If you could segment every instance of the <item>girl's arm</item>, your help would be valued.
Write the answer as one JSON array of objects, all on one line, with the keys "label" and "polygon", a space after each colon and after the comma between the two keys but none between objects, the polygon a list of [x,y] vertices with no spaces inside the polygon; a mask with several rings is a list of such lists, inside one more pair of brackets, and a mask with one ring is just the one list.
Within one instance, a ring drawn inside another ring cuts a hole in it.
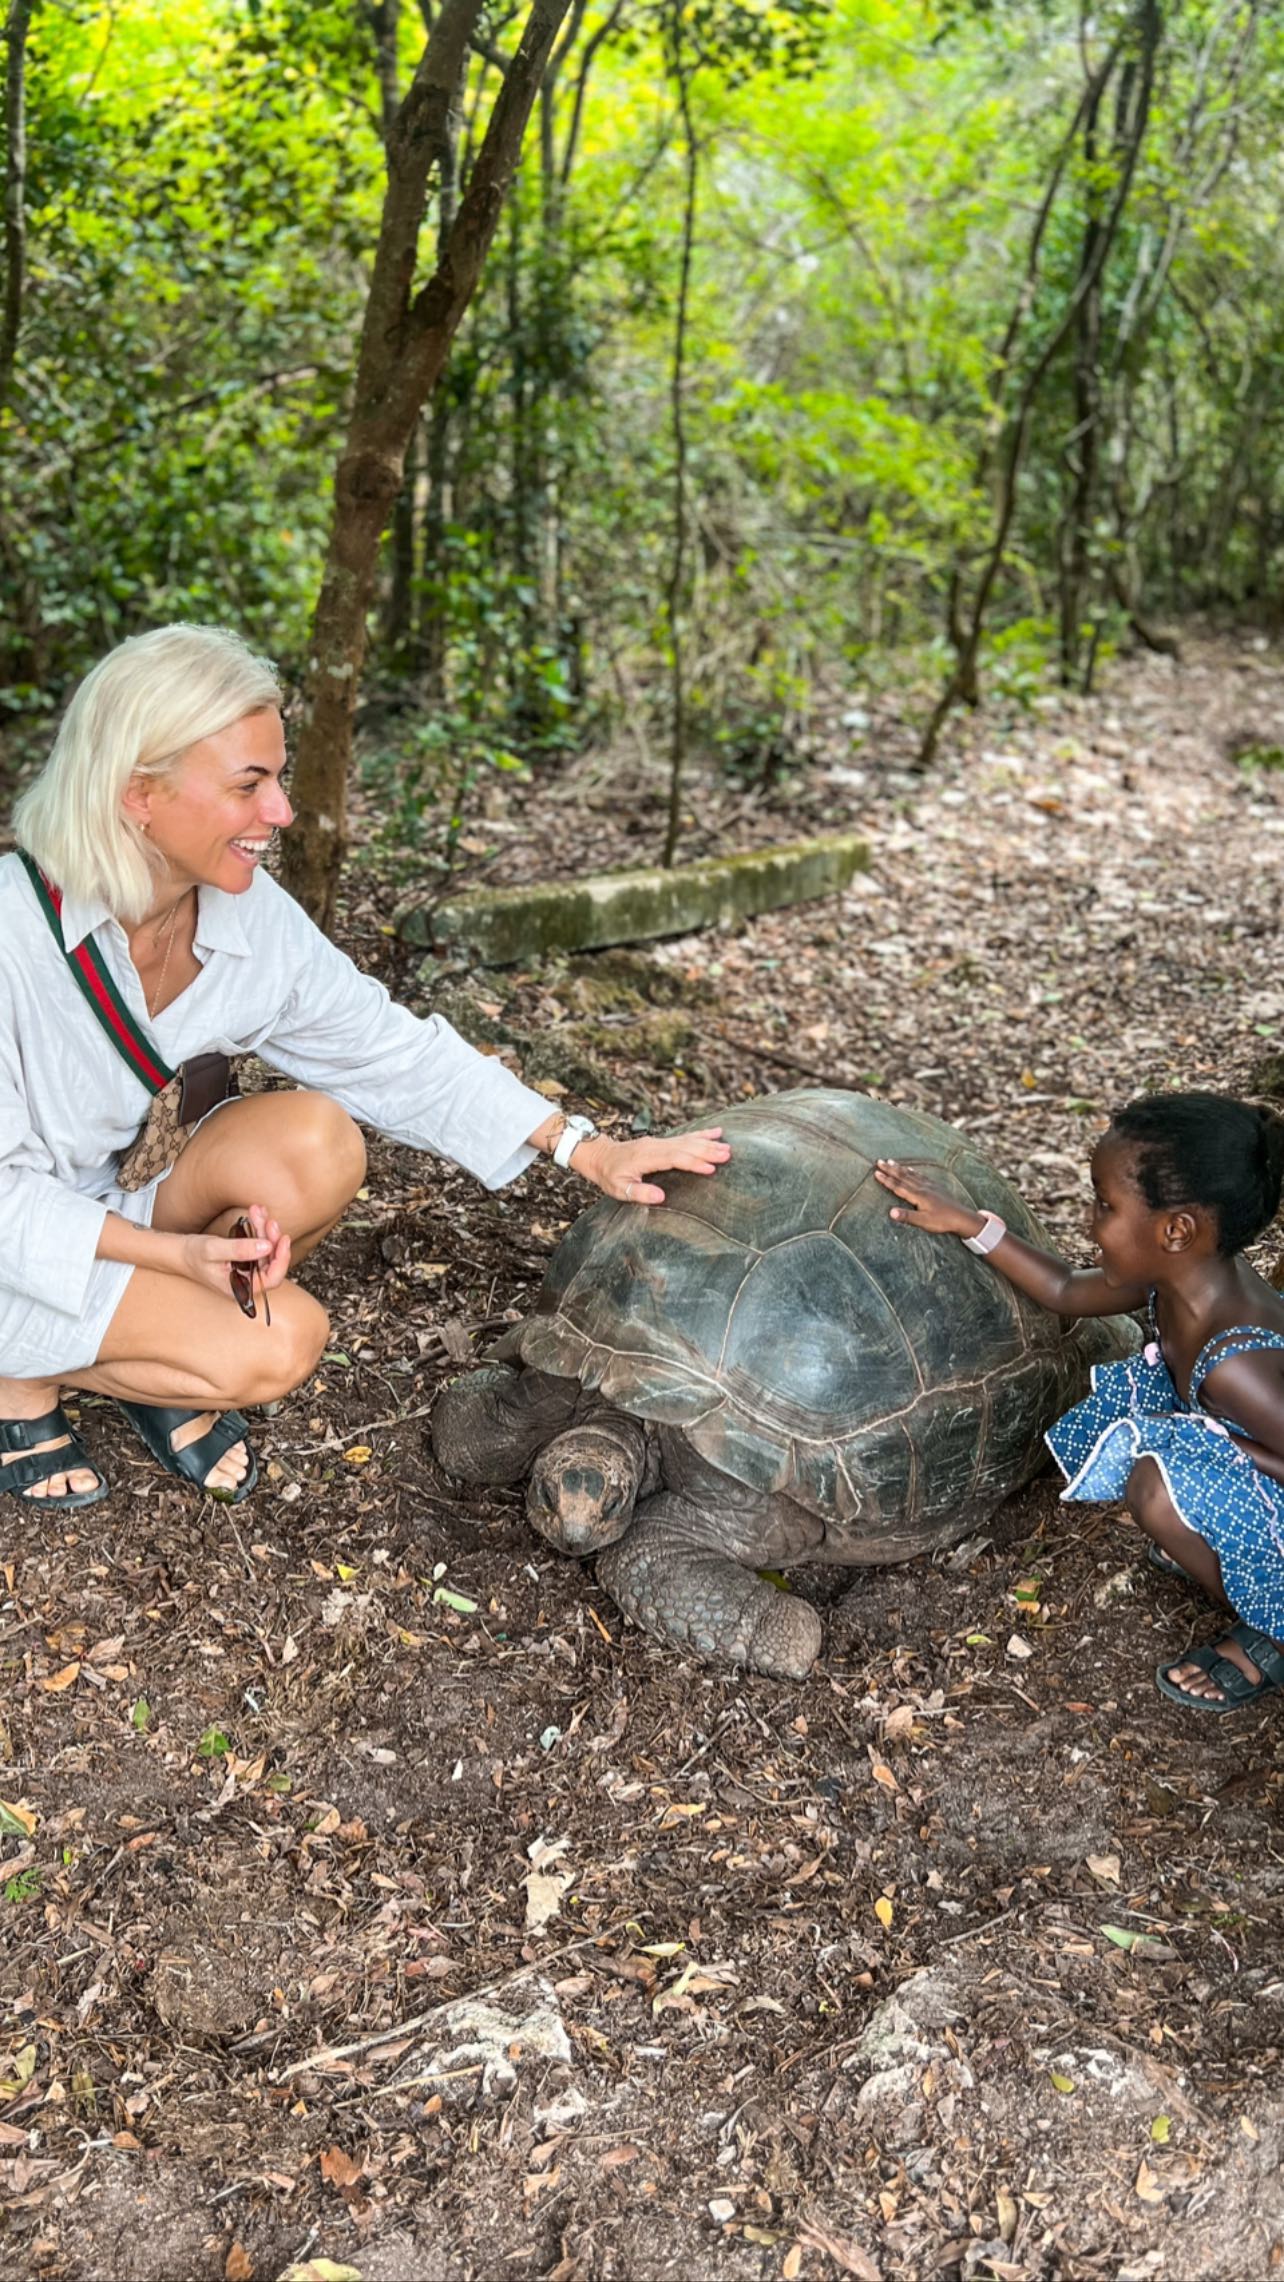
[{"label": "girl's arm", "polygon": [[1216,1415],[1233,1429],[1234,1446],[1245,1453],[1262,1472],[1284,1484],[1284,1378],[1278,1353],[1257,1352],[1233,1357],[1209,1370],[1200,1389],[1199,1409],[1215,1406]]},{"label": "girl's arm", "polygon": [[[1007,1233],[985,1259],[1011,1283],[1051,1313],[1076,1318],[1126,1312],[1144,1304],[1148,1295],[1143,1287],[1111,1285],[1099,1271],[1075,1270],[1057,1256],[1042,1251]],[[968,1238],[979,1234],[986,1225],[986,1216],[975,1208],[959,1204],[899,1161],[881,1159],[875,1169],[878,1181],[904,1201],[891,1212],[891,1218],[930,1232]]]}]

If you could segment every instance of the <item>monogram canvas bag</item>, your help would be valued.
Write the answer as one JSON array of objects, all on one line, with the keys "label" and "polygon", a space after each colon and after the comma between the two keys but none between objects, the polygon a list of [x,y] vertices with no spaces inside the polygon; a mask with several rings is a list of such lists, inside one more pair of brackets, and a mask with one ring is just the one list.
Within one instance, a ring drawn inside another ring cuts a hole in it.
[{"label": "monogram canvas bag", "polygon": [[70,952],[64,941],[61,921],[62,895],[25,851],[18,851],[45,916],[69,968],[96,1019],[151,1099],[138,1136],[121,1157],[117,1174],[118,1186],[129,1191],[141,1189],[173,1165],[198,1121],[237,1090],[235,1074],[227,1056],[217,1052],[193,1057],[174,1071],[163,1060],[126,1007],[97,945],[88,937]]}]

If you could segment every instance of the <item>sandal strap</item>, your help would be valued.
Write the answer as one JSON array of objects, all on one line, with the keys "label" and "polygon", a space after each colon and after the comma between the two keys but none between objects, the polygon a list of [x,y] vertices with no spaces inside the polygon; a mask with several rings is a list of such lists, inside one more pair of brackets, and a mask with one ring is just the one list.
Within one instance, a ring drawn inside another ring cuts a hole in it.
[{"label": "sandal strap", "polygon": [[168,1472],[202,1490],[213,1467],[238,1443],[245,1442],[249,1450],[249,1425],[238,1410],[224,1410],[205,1434],[177,1450],[173,1446],[173,1435],[202,1414],[198,1409],[143,1404],[121,1401],[120,1407],[132,1421],[149,1449]]},{"label": "sandal strap", "polygon": [[1181,1660],[1199,1663],[1227,1702],[1237,1704],[1249,1699],[1261,1691],[1264,1682],[1253,1681],[1234,1663],[1218,1654],[1210,1653],[1207,1661],[1200,1655]]},{"label": "sandal strap", "polygon": [[[5,1422],[10,1426],[35,1425],[53,1432],[38,1432],[37,1440],[49,1440],[60,1431],[64,1438],[56,1447],[45,1450],[28,1450],[22,1455],[7,1460],[0,1469],[0,1490],[20,1494],[60,1476],[83,1470],[93,1474],[97,1491],[105,1487],[104,1478],[88,1454],[80,1438],[70,1427],[60,1408],[39,1422]],[[85,1492],[73,1496],[90,1497],[95,1493]],[[0,1440],[0,1446],[13,1447],[10,1443]],[[53,1499],[54,1506],[62,1503],[62,1499]],[[0,1424],[0,1439],[5,1429]],[[16,1446],[21,1449],[25,1446],[20,1441]]]},{"label": "sandal strap", "polygon": [[[170,1461],[176,1469],[199,1486],[203,1486],[208,1475],[219,1461],[238,1443],[248,1443],[249,1429],[247,1421],[237,1410],[222,1412],[204,1435],[177,1451],[170,1450]],[[200,1413],[189,1412],[173,1414],[181,1425]]]},{"label": "sandal strap", "polygon": [[33,1451],[39,1443],[48,1441],[60,1435],[72,1442],[75,1438],[61,1405],[57,1403],[52,1410],[37,1420],[0,1420],[0,1451]]},{"label": "sandal strap", "polygon": [[1257,1667],[1265,1680],[1275,1687],[1284,1687],[1284,1647],[1246,1622],[1241,1622],[1232,1628],[1227,1637],[1241,1647]]}]

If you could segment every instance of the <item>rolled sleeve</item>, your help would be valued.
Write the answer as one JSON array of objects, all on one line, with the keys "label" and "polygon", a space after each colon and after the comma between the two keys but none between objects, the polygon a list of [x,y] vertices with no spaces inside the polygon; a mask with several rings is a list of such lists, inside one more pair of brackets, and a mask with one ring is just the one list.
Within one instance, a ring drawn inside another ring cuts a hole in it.
[{"label": "rolled sleeve", "polygon": [[257,1046],[262,1057],[285,1074],[336,1099],[350,1114],[395,1140],[454,1161],[492,1190],[501,1187],[523,1171],[534,1155],[527,1137],[549,1117],[552,1105],[498,1062],[473,1048],[439,1016],[416,1017],[321,934],[296,905],[299,923],[307,932],[302,969],[279,1016]]}]

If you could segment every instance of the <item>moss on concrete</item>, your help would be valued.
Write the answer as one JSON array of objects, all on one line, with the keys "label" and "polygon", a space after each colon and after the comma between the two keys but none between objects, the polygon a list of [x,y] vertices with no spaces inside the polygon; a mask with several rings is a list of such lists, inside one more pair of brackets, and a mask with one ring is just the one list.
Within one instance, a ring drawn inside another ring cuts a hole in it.
[{"label": "moss on concrete", "polygon": [[574,1027],[591,1049],[615,1056],[627,1056],[630,1062],[664,1070],[684,1062],[697,1036],[696,1025],[690,1015],[677,1008],[651,1009],[633,1019],[613,1024],[580,1023]]},{"label": "moss on concrete", "polygon": [[634,1113],[643,1103],[643,1090],[625,1091],[609,1071],[583,1050],[582,1038],[568,1026],[559,1026],[546,1036],[515,1027],[501,1017],[485,1012],[466,988],[441,980],[439,970],[429,961],[423,976],[431,991],[431,1011],[446,1019],[471,1045],[507,1049],[520,1066],[520,1074],[527,1083],[537,1087],[552,1081],[588,1100]]},{"label": "moss on concrete", "polygon": [[466,952],[482,964],[505,965],[558,951],[581,950],[697,931],[842,891],[869,859],[866,844],[854,835],[837,835],[673,869],[600,875],[578,882],[482,891],[435,907],[413,905],[399,914],[398,931],[403,939]]}]

